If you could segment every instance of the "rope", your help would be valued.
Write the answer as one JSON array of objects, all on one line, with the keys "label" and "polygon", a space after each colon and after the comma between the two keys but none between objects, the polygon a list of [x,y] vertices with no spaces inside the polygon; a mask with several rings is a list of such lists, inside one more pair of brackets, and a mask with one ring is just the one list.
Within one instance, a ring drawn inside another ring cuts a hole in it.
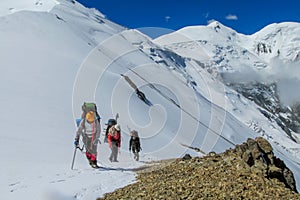
[{"label": "rope", "polygon": [[164,98],[171,102],[171,103],[175,105],[181,110],[188,115],[198,123],[203,126],[205,127],[213,133],[219,136],[232,145],[235,146],[236,144],[230,140],[226,138],[209,127],[202,122],[197,118],[184,109],[172,99],[164,94],[151,83],[144,78],[132,69],[128,68],[131,71],[135,74],[141,79],[150,85],[150,88],[154,89],[159,94]]}]

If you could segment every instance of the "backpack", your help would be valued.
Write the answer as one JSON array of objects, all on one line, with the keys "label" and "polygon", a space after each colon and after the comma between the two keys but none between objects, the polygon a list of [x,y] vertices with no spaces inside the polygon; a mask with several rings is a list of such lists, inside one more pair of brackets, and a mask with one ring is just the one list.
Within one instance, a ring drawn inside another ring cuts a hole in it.
[{"label": "backpack", "polygon": [[109,119],[106,125],[107,125],[105,135],[104,142],[106,143],[109,141],[107,140],[109,129],[113,126],[117,124],[117,123],[116,119]]},{"label": "backpack", "polygon": [[97,111],[97,107],[95,103],[88,103],[84,102],[84,104],[82,106],[82,113],[81,118],[76,119],[76,123],[77,127],[78,127],[83,119],[85,119],[86,114],[90,111],[92,111],[96,113],[96,118],[99,122],[100,124],[100,120],[101,118]]},{"label": "backpack", "polygon": [[138,97],[139,98],[143,101],[145,102],[147,100],[145,94],[139,90],[137,89],[136,88],[136,93]]},{"label": "backpack", "polygon": [[85,114],[90,111],[97,112],[97,107],[95,103],[88,103],[84,102],[84,104],[82,106],[82,110],[84,114]]}]

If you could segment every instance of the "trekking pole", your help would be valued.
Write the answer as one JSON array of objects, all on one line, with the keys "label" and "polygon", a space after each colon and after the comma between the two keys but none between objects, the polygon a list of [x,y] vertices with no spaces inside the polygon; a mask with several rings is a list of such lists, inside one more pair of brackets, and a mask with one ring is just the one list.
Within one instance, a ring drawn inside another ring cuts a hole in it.
[{"label": "trekking pole", "polygon": [[131,128],[127,125],[127,130],[128,128],[129,132],[131,132]]},{"label": "trekking pole", "polygon": [[81,151],[83,150],[84,146],[84,144],[81,149],[79,146],[77,146],[75,147],[72,161],[71,170],[73,170],[75,160],[77,148],[78,149]]},{"label": "trekking pole", "polygon": [[71,168],[71,170],[73,170],[75,158],[77,149],[77,145],[74,150],[73,158]]}]

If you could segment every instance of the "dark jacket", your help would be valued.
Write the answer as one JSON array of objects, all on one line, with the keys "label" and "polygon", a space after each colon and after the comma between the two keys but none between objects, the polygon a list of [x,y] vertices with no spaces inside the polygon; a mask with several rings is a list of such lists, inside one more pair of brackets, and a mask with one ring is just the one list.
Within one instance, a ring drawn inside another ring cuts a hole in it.
[{"label": "dark jacket", "polygon": [[140,141],[139,137],[137,137],[131,136],[129,144],[129,151],[132,149],[133,152],[140,152],[141,148]]}]

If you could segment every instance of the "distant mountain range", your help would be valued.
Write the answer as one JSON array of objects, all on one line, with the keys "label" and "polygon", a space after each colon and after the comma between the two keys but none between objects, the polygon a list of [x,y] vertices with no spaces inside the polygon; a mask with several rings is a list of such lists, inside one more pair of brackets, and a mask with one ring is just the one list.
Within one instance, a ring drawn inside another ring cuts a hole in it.
[{"label": "distant mountain range", "polygon": [[187,27],[170,34],[161,36],[153,41],[167,50],[175,53],[185,60],[194,60],[199,66],[204,68],[220,80],[250,100],[255,102],[259,106],[260,111],[271,121],[275,121],[288,135],[295,142],[300,142],[300,93],[297,91],[300,86],[300,23],[288,22],[277,24],[272,24],[264,28],[260,31],[252,35],[242,35],[216,21],[206,26],[195,26]]}]

